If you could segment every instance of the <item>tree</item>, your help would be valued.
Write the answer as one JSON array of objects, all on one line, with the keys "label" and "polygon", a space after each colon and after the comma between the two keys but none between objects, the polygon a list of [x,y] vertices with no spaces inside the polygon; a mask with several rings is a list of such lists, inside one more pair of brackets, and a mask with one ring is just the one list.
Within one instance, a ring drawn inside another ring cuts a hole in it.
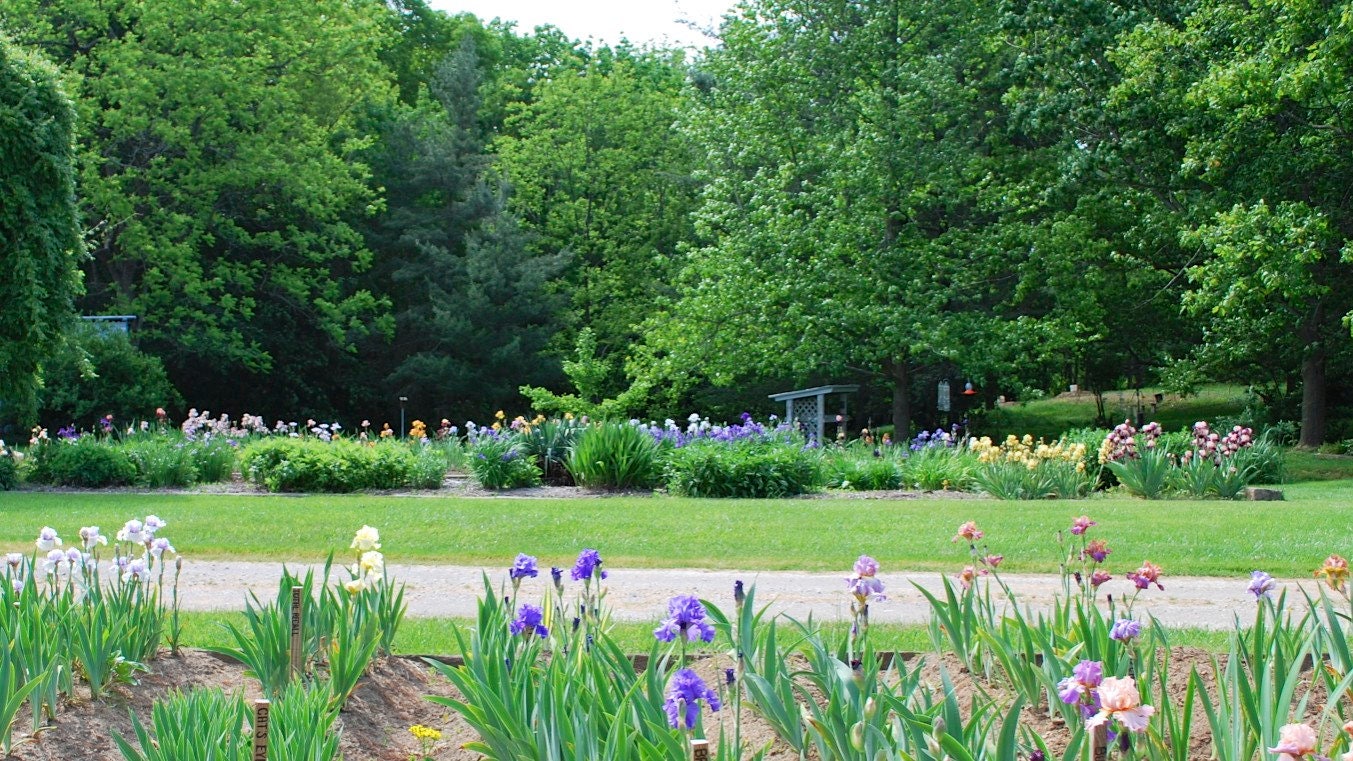
[{"label": "tree", "polygon": [[87,310],[114,310],[140,316],[140,346],[163,358],[175,383],[196,406],[290,416],[330,410],[342,402],[332,383],[360,337],[381,329],[382,298],[355,287],[354,276],[370,264],[370,255],[352,222],[378,210],[380,202],[357,155],[368,139],[355,130],[355,117],[366,104],[391,98],[387,74],[377,58],[384,7],[366,0],[291,4],[259,0],[128,0],[106,3],[60,3],[19,0],[5,3],[0,20],[79,77],[79,106],[88,119],[81,146],[82,206],[91,226],[92,257],[86,268]]},{"label": "tree", "polygon": [[855,371],[883,379],[892,387],[892,419],[900,435],[911,426],[913,385],[919,374],[981,366],[1010,344],[1007,323],[1017,286],[1019,224],[1004,200],[1005,187],[991,179],[1013,154],[1002,112],[1001,47],[991,44],[992,19],[975,3],[934,4],[885,0],[858,3],[764,0],[747,4],[721,29],[722,41],[695,77],[699,92],[682,123],[705,154],[703,203],[696,217],[700,245],[691,250],[679,284],[681,296],[648,324],[650,356],[643,370],[651,377],[679,379],[700,372],[723,384],[756,374],[807,376]]},{"label": "tree", "polygon": [[410,404],[442,416],[488,413],[516,402],[518,383],[549,383],[557,380],[558,368],[539,355],[555,332],[562,299],[546,287],[563,270],[568,258],[556,252],[531,252],[529,235],[506,210],[503,189],[489,176],[493,158],[486,152],[479,117],[480,69],[475,44],[467,36],[458,50],[443,61],[417,106],[395,108],[380,129],[381,139],[367,156],[386,194],[387,210],[370,224],[366,240],[379,259],[369,276],[373,289],[387,283],[395,317],[394,341],[390,346],[368,345],[363,353],[372,361],[376,384],[410,398]]},{"label": "tree", "polygon": [[75,195],[74,140],[76,115],[55,67],[32,52],[23,51],[0,33],[0,396],[26,418],[33,414],[42,361],[62,344],[63,334],[74,317],[74,300],[80,290],[78,262],[82,249]]},{"label": "tree", "polygon": [[512,107],[501,134],[494,142],[503,174],[513,190],[509,206],[535,236],[536,251],[571,251],[574,259],[560,286],[571,297],[574,324],[593,331],[600,358],[608,369],[596,391],[600,398],[619,390],[621,361],[638,338],[637,326],[649,315],[654,298],[669,291],[679,245],[691,237],[690,215],[695,203],[695,186],[690,176],[694,158],[689,141],[674,129],[684,81],[684,65],[679,53],[637,52],[623,46],[590,51],[590,59],[575,69],[561,68],[535,86],[532,99]]},{"label": "tree", "polygon": [[1197,188],[1194,215],[1179,233],[1194,260],[1187,273],[1193,287],[1186,302],[1191,315],[1202,323],[1207,335],[1197,354],[1208,366],[1246,381],[1256,368],[1273,367],[1290,378],[1299,375],[1301,392],[1301,445],[1317,446],[1325,441],[1330,363],[1353,348],[1342,320],[1353,308],[1353,107],[1353,30],[1348,3],[1262,1],[1253,3],[1200,2],[1179,22],[1160,21],[1144,26],[1123,39],[1118,54],[1127,73],[1113,100],[1119,105],[1149,99],[1164,115],[1165,131],[1184,146],[1177,166],[1180,188]]}]

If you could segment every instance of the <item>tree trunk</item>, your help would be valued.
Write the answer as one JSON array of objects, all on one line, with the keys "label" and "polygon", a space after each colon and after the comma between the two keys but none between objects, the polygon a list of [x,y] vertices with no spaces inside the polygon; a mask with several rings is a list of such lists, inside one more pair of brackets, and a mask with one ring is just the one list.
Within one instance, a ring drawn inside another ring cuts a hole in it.
[{"label": "tree trunk", "polygon": [[1323,444],[1325,439],[1327,419],[1326,410],[1326,356],[1324,348],[1318,344],[1310,349],[1302,364],[1302,392],[1301,421],[1299,446],[1315,448]]},{"label": "tree trunk", "polygon": [[910,396],[910,376],[908,362],[904,356],[896,360],[886,363],[885,368],[889,377],[893,382],[892,419],[894,427],[894,441],[900,445],[910,438],[911,411]]}]

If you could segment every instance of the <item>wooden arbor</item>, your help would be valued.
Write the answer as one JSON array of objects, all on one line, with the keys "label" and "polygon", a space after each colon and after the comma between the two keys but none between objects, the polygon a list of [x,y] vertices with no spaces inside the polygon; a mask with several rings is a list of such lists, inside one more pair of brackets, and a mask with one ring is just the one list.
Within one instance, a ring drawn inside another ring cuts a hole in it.
[{"label": "wooden arbor", "polygon": [[[770,395],[771,400],[785,403],[786,409],[784,421],[792,425],[802,421],[809,434],[816,437],[816,441],[823,442],[826,422],[836,422],[836,416],[841,415],[841,425],[845,426],[849,422],[847,403],[847,396],[858,391],[858,385],[828,385],[811,388],[784,392]],[[839,406],[828,413],[827,396],[839,396]]]}]

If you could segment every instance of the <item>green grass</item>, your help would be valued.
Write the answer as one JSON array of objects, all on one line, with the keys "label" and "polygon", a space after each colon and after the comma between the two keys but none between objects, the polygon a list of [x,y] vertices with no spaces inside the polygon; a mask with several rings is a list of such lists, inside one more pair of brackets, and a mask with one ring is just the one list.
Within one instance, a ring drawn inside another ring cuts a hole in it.
[{"label": "green grass", "polygon": [[[475,622],[469,619],[429,618],[405,618],[394,644],[395,653],[406,655],[457,655],[461,652],[453,632],[459,626],[466,637]],[[183,613],[183,646],[198,648],[231,644],[222,624],[230,621],[241,628],[244,624],[243,613],[194,613]],[[923,625],[871,624],[869,635],[876,649],[883,651],[924,652],[932,650],[929,636]],[[614,625],[611,631],[612,637],[628,653],[647,653],[654,642],[653,630],[659,622],[627,622]],[[1191,628],[1170,629],[1170,641],[1172,645],[1197,647],[1218,652],[1226,650],[1229,631]],[[688,650],[693,653],[720,653],[726,650],[722,640],[717,638],[713,644],[695,643]],[[842,621],[822,625],[824,631],[830,632],[832,640],[845,636],[849,623]],[[781,641],[792,643],[795,629],[786,622],[781,629]]]},{"label": "green grass", "polygon": [[1076,516],[1087,513],[1101,524],[1094,531],[1112,546],[1111,566],[1120,571],[1150,558],[1172,575],[1240,576],[1259,566],[1277,576],[1304,577],[1331,552],[1347,552],[1353,541],[1353,480],[1286,485],[1288,502],[1259,503],[1175,500],[1152,502],[1111,496],[1072,502],[1049,501],[1020,503],[973,499],[896,501],[833,499],[799,500],[701,500],[655,497],[552,500],[430,497],[346,496],[309,497],[162,494],[10,492],[0,494],[0,551],[32,551],[37,529],[50,524],[70,542],[81,526],[98,525],[110,536],[126,519],[153,513],[170,522],[164,533],[187,558],[316,561],[332,550],[346,552],[353,532],[364,523],[379,527],[389,561],[504,566],[520,551],[537,555],[542,565],[569,565],[582,547],[598,547],[610,567],[685,567],[748,570],[845,571],[860,553],[874,554],[887,570],[943,571],[958,568],[967,561],[966,548],[949,541],[960,523],[975,519],[986,532],[990,550],[1005,555],[1005,571],[1055,572],[1060,556],[1054,537]]},{"label": "green grass", "polygon": [[1293,449],[1287,452],[1286,463],[1289,481],[1324,481],[1344,479],[1353,479],[1353,456],[1325,454]]},{"label": "green grass", "polygon": [[[1036,438],[1056,439],[1065,431],[1094,426],[1097,412],[1093,395],[1087,393],[1076,397],[1042,399],[1003,406],[988,414],[981,428],[986,435],[1031,434]],[[1210,385],[1200,388],[1197,394],[1182,398],[1175,394],[1166,394],[1166,398],[1153,415],[1150,409],[1154,394],[1165,390],[1157,388],[1142,388],[1141,395],[1147,417],[1160,423],[1167,432],[1191,427],[1198,420],[1215,421],[1220,418],[1237,416],[1244,410],[1245,387],[1230,385]],[[1105,412],[1111,425],[1135,417],[1137,398],[1135,389],[1105,392]]]}]

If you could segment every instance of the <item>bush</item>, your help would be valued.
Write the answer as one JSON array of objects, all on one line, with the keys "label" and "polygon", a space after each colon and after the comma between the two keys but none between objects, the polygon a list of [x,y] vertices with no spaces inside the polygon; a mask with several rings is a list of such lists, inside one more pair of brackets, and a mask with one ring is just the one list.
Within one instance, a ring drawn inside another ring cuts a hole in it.
[{"label": "bush", "polygon": [[241,461],[241,468],[251,480],[269,491],[284,492],[349,492],[374,489],[393,489],[409,486],[414,469],[415,456],[406,446],[397,442],[364,444],[347,440],[325,441],[307,438],[270,438],[252,443],[245,448]]},{"label": "bush", "polygon": [[44,363],[44,386],[39,392],[39,419],[47,423],[74,423],[78,426],[92,426],[105,415],[112,414],[116,421],[153,420],[156,407],[181,407],[182,399],[171,383],[160,359],[136,349],[124,333],[102,331],[91,325],[81,324],[68,345]]},{"label": "bush", "polygon": [[0,491],[6,491],[11,490],[17,487],[19,481],[17,463],[13,453],[8,450],[2,445],[0,445]]},{"label": "bush", "polygon": [[540,470],[529,456],[525,455],[514,437],[491,432],[479,435],[471,441],[468,461],[474,477],[485,488],[499,490],[538,485],[540,481]]},{"label": "bush", "polygon": [[73,441],[59,440],[45,442],[33,448],[31,478],[35,482],[55,485],[94,488],[129,485],[136,480],[139,471],[123,448],[92,436],[84,436]]},{"label": "bush", "polygon": [[745,441],[733,444],[714,442],[698,442],[670,451],[663,468],[668,489],[675,494],[693,497],[729,497],[772,498],[790,496],[814,491],[823,485],[824,479],[821,459],[816,451],[789,444]]},{"label": "bush", "polygon": [[660,483],[661,471],[658,461],[660,446],[651,434],[633,425],[624,423],[602,423],[584,428],[567,456],[565,466],[576,483],[589,488],[618,489],[646,489],[655,487]]}]

